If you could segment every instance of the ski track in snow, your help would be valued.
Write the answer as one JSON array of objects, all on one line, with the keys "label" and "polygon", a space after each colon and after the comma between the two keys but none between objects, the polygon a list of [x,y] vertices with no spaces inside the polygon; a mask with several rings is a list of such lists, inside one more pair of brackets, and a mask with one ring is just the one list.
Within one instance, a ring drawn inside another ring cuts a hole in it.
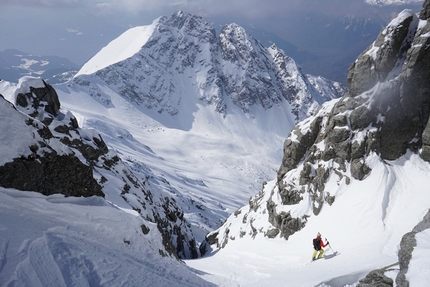
[{"label": "ski track in snow", "polygon": [[125,211],[99,198],[67,198],[56,195],[46,197],[36,193],[10,190],[0,188],[0,220],[2,224],[0,230],[0,238],[7,238],[0,253],[0,265],[2,269],[0,273],[0,286],[62,287],[67,286],[214,286],[196,276],[194,271],[178,261],[160,256],[161,242],[158,233],[151,232],[144,237],[139,227],[143,220],[139,216]]},{"label": "ski track in snow", "polygon": [[0,254],[0,273],[1,273],[3,269],[7,262],[7,260],[6,255],[9,244],[10,239],[6,237],[2,247]]}]

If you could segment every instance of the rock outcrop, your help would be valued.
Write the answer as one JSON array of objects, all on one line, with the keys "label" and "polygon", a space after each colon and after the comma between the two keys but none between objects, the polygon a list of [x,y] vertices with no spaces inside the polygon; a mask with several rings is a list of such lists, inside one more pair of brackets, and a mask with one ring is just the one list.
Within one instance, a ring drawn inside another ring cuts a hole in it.
[{"label": "rock outcrop", "polygon": [[[375,42],[365,51],[358,58],[350,67],[348,77],[349,91],[343,98],[336,102],[330,110],[321,110],[317,115],[301,123],[294,128],[284,146],[284,158],[277,177],[277,188],[283,204],[295,204],[301,200],[301,195],[305,192],[311,193],[314,204],[313,213],[317,216],[323,204],[328,203],[329,195],[325,194],[325,182],[331,173],[335,173],[341,179],[349,180],[349,175],[358,180],[364,179],[371,170],[364,161],[369,153],[378,153],[383,160],[394,160],[405,154],[407,150],[419,153],[428,162],[427,129],[429,118],[429,99],[430,77],[428,63],[430,56],[426,49],[429,39],[427,32],[430,25],[420,19],[411,11],[405,10],[382,31]],[[294,183],[286,179],[289,171],[297,168],[301,169],[300,176]],[[328,167],[324,162],[333,162],[332,167]],[[348,165],[350,173],[346,173]]]},{"label": "rock outcrop", "polygon": [[[16,112],[20,111],[23,115],[22,122],[17,124],[27,125],[32,131],[34,140],[30,143],[26,152],[12,161],[4,163],[0,168],[0,186],[22,190],[36,191],[46,195],[58,193],[68,196],[104,196],[102,188],[93,177],[93,167],[100,158],[108,152],[108,148],[98,134],[91,138],[82,137],[75,117],[71,113],[64,114],[60,112],[60,103],[57,93],[53,87],[41,79],[27,77],[21,79],[15,95]],[[3,106],[10,111],[4,114],[14,113],[13,108],[4,98],[0,98]],[[14,128],[5,126],[2,130],[7,132],[8,128]],[[8,142],[7,145],[16,145],[16,142]]]},{"label": "rock outcrop", "polygon": [[398,274],[396,278],[396,285],[400,287],[409,287],[409,283],[405,275],[408,272],[409,264],[412,258],[412,253],[417,244],[416,237],[415,239],[416,234],[430,228],[430,210],[424,217],[422,221],[414,227],[412,231],[408,233],[403,236],[400,244],[400,248],[398,254],[400,268],[400,272]]},{"label": "rock outcrop", "polygon": [[358,284],[355,286],[360,287],[372,287],[376,286],[381,287],[392,287],[393,285],[393,280],[384,275],[385,269],[380,269],[382,270],[375,270],[369,273],[364,279],[360,280]]}]

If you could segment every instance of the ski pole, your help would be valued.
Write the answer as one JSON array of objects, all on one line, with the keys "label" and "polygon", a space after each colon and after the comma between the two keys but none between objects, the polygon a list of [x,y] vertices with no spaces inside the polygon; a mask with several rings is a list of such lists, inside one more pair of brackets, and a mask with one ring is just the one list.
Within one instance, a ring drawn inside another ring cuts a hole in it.
[{"label": "ski pole", "polygon": [[329,247],[332,252],[333,254],[334,252],[330,244],[329,243],[329,242],[326,237],[325,239],[327,243],[328,241],[328,245]]}]

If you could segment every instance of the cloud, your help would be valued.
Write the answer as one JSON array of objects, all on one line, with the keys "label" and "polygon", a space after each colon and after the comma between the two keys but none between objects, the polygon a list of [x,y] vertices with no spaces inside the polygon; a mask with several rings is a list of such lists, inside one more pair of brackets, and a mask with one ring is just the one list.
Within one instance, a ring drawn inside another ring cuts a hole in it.
[{"label": "cloud", "polygon": [[253,19],[261,19],[273,17],[288,17],[295,14],[308,14],[311,12],[323,13],[329,15],[350,14],[359,15],[367,13],[372,9],[370,5],[366,4],[364,0],[253,0],[124,0],[120,1],[116,0],[2,0],[2,3],[13,5],[26,5],[54,8],[76,8],[100,15],[109,15],[121,13],[129,13],[135,15],[141,13],[158,13],[158,16],[164,15],[168,15],[176,10],[181,10],[203,16],[233,15]]},{"label": "cloud", "polygon": [[79,31],[80,30],[72,29],[69,28],[65,30],[68,31],[66,32],[77,34],[75,35],[79,36],[83,35],[83,32]]},{"label": "cloud", "polygon": [[188,12],[205,16],[234,15],[241,17],[261,19],[273,16],[280,17],[284,16],[287,17],[295,13],[306,13],[313,12],[324,13],[329,15],[342,14],[358,14],[369,10],[369,5],[365,4],[364,0],[268,0],[174,0],[126,0],[120,1],[106,0],[102,3],[110,3],[112,8],[117,10],[122,9],[129,12],[158,11],[165,11],[169,13],[175,10],[182,10]]},{"label": "cloud", "polygon": [[91,1],[79,0],[2,0],[2,5],[26,6],[53,7],[73,7],[86,6],[88,2],[92,2]]}]

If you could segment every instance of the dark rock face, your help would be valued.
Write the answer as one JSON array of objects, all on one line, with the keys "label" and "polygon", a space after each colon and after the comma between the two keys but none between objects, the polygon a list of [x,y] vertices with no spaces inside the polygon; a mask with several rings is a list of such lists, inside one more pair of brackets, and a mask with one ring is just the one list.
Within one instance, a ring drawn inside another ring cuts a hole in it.
[{"label": "dark rock face", "polygon": [[297,218],[293,218],[289,212],[282,212],[278,214],[276,212],[276,206],[273,201],[267,201],[267,208],[269,212],[269,222],[276,228],[269,231],[266,235],[270,238],[278,235],[279,233],[282,238],[288,239],[290,235],[294,234],[298,230],[300,230],[303,226],[301,220]]},{"label": "dark rock face", "polygon": [[[430,126],[429,121],[430,95],[430,54],[426,48],[430,43],[430,38],[426,36],[430,29],[429,24],[419,26],[419,18],[410,11],[405,10],[389,26],[382,31],[375,42],[365,50],[351,66],[349,72],[349,92],[328,111],[322,112],[296,126],[284,143],[284,156],[277,178],[282,204],[294,204],[300,201],[300,194],[306,190],[314,195],[314,214],[318,214],[323,200],[324,184],[330,173],[334,171],[340,178],[345,177],[346,166],[349,162],[352,178],[363,180],[371,171],[364,161],[371,152],[379,154],[382,159],[393,160],[405,154],[408,149],[419,153],[423,159],[430,161]],[[298,168],[299,164],[301,169],[299,185],[287,183],[284,179],[289,171]],[[338,166],[333,168],[315,167],[326,161],[334,161]],[[420,17],[425,17],[426,13],[424,9]],[[427,7],[427,0],[423,7]]]},{"label": "dark rock face", "polygon": [[0,186],[7,188],[14,188],[20,190],[26,190],[39,192],[45,195],[49,195],[58,193],[68,196],[82,196],[86,197],[95,195],[104,197],[101,187],[93,177],[92,168],[79,161],[75,156],[59,155],[52,153],[36,159],[17,159],[0,167]]},{"label": "dark rock face", "polygon": [[374,87],[377,82],[384,82],[397,63],[397,59],[410,48],[411,42],[418,23],[416,16],[411,15],[407,15],[399,20],[398,25],[389,26],[380,33],[373,45],[369,46],[350,67],[348,74],[349,94],[354,97]]},{"label": "dark rock face", "polygon": [[385,270],[381,269],[382,270],[376,270],[371,272],[363,279],[359,281],[359,284],[357,284],[357,287],[371,287],[375,286],[382,287],[392,287],[393,285],[393,279],[389,278],[384,275]]}]

